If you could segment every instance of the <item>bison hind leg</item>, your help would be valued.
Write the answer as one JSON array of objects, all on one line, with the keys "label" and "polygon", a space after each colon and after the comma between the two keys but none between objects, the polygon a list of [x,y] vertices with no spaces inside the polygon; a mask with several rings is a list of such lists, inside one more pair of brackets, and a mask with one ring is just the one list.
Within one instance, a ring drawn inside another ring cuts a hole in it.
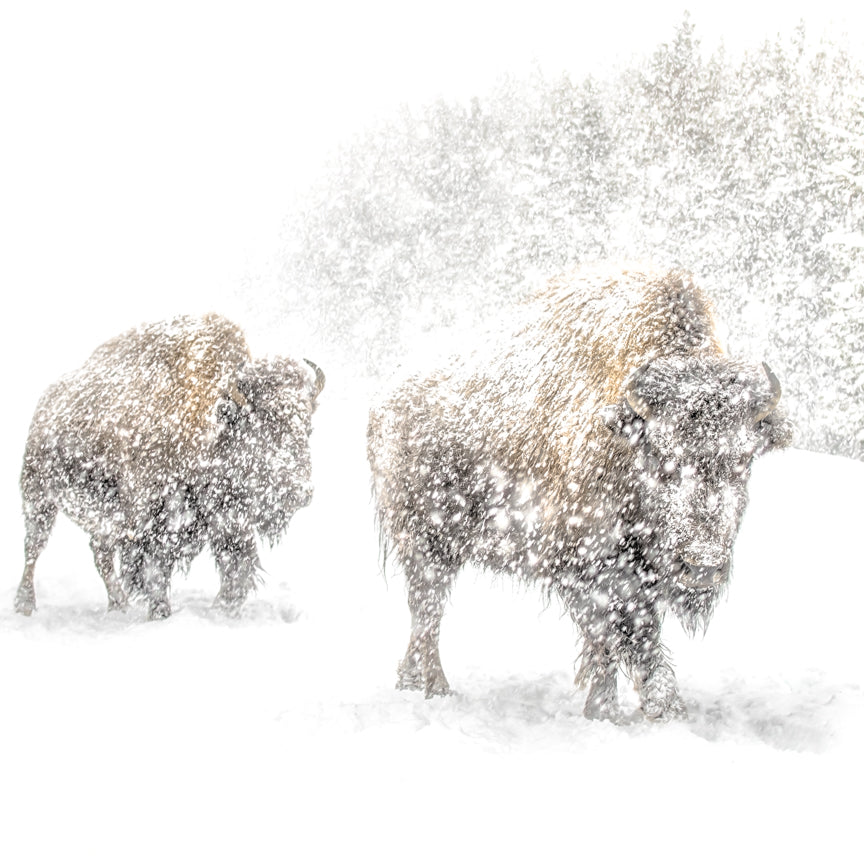
[{"label": "bison hind leg", "polygon": [[262,571],[254,535],[250,532],[239,531],[233,536],[214,536],[210,538],[210,544],[220,576],[220,588],[213,603],[213,608],[231,617],[239,616],[249,593],[257,587],[258,574]]},{"label": "bison hind leg", "polygon": [[28,563],[18,587],[15,598],[14,605],[15,611],[26,616],[30,616],[36,610],[35,591],[33,580],[33,564]]},{"label": "bison hind leg", "polygon": [[408,690],[422,690],[427,698],[440,695],[448,695],[451,691],[442,667],[436,639],[434,645],[427,637],[421,636],[417,638],[414,629],[406,654],[397,669],[397,689]]},{"label": "bison hind leg", "polygon": [[144,579],[144,556],[141,543],[135,540],[126,540],[120,544],[119,561],[120,565],[119,576],[122,587],[129,598],[142,596],[146,594],[146,587]]},{"label": "bison hind leg", "polygon": [[176,563],[176,558],[169,554],[158,554],[148,551],[142,559],[142,576],[148,607],[148,619],[152,621],[163,620],[169,618],[171,614],[170,592],[172,572]]},{"label": "bison hind leg", "polygon": [[442,667],[439,650],[440,627],[445,603],[453,581],[454,573],[428,564],[421,557],[406,567],[407,594],[412,620],[411,636],[406,653],[397,670],[397,689],[422,690],[427,698],[451,693],[450,688]]}]

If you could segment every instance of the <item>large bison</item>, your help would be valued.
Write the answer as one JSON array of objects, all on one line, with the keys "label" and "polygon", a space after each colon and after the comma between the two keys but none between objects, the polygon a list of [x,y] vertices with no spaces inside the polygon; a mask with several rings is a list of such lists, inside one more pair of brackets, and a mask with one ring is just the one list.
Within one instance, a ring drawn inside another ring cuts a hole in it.
[{"label": "large bison", "polygon": [[457,572],[468,563],[515,574],[562,598],[584,640],[577,684],[589,686],[584,712],[588,718],[625,719],[616,699],[619,668],[635,683],[645,717],[658,720],[687,715],[660,635],[664,609],[671,608],[691,632],[707,622],[729,578],[732,548],[747,499],[748,478],[754,456],[788,442],[792,428],[779,407],[780,385],[769,368],[732,360],[719,347],[708,301],[686,272],[592,268],[554,279],[520,311],[521,322],[512,335],[494,342],[491,351],[453,362],[433,375],[406,379],[370,416],[367,445],[385,557],[393,552],[405,573],[412,626],[408,650],[398,668],[398,687],[424,690],[427,697],[450,691],[437,648],[444,603]]},{"label": "large bison", "polygon": [[311,501],[309,438],[312,416],[324,377],[314,364],[286,359],[252,359],[241,329],[217,314],[199,318],[183,317],[134,329],[100,346],[80,369],[57,382],[41,397],[29,431],[21,479],[26,530],[25,567],[15,600],[16,611],[28,615],[35,609],[34,566],[61,511],[90,534],[90,544],[112,607],[125,608],[130,593],[146,593],[151,619],[169,616],[170,575],[176,566],[186,566],[209,543],[222,579],[215,605],[237,612],[255,582],[259,564],[255,533],[273,543],[283,534],[293,513]]}]

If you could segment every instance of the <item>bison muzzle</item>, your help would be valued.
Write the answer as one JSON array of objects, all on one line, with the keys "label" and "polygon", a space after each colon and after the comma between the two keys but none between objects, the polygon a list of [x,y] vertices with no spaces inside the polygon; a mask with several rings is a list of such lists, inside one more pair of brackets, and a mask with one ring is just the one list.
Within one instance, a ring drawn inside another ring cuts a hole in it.
[{"label": "bison muzzle", "polygon": [[579,629],[583,645],[577,683],[589,686],[584,712],[589,718],[625,719],[616,699],[619,669],[634,681],[644,715],[657,721],[687,714],[660,636],[664,611],[671,608],[690,632],[706,624],[729,579],[733,545],[747,500],[748,476],[755,456],[789,441],[792,429],[778,405],[781,385],[768,367],[730,359],[718,345],[709,303],[687,273],[636,268],[590,268],[553,280],[519,311],[520,326],[492,343],[492,350],[455,360],[435,374],[408,378],[369,416],[368,451],[384,555],[394,554],[404,571],[412,623],[410,643],[398,670],[398,687],[422,689],[428,697],[449,692],[437,644],[445,601],[457,571],[469,563],[530,580],[561,599]]},{"label": "bison muzzle", "polygon": [[256,534],[273,543],[283,534],[293,513],[311,501],[309,434],[312,414],[325,377],[314,364],[284,358],[252,359],[240,328],[218,315],[184,317],[136,328],[102,345],[81,368],[49,387],[38,404],[27,439],[21,482],[26,529],[25,567],[15,600],[16,611],[28,615],[35,609],[34,568],[60,511],[88,532],[96,566],[108,592],[109,607],[125,608],[130,594],[146,594],[151,619],[170,615],[170,580],[175,567],[186,567],[206,545],[212,550],[221,579],[215,605],[236,613],[255,584],[259,567]]}]

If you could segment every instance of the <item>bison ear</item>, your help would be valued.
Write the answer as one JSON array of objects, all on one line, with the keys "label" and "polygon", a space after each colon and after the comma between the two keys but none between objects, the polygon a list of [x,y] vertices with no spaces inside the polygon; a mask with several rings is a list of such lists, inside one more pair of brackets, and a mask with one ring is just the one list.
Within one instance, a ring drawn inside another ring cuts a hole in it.
[{"label": "bison ear", "polygon": [[794,439],[794,426],[782,410],[776,409],[771,414],[759,421],[757,425],[757,430],[760,434],[762,441],[760,452],[765,452],[776,449],[781,449],[791,446]]}]

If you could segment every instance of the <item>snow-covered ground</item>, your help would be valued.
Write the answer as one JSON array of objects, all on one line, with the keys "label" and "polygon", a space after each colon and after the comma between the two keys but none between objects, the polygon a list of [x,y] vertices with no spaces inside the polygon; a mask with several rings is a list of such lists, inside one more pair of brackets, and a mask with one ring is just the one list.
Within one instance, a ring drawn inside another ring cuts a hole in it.
[{"label": "snow-covered ground", "polygon": [[3,543],[8,575],[0,593],[0,739],[5,743],[0,770],[0,859],[8,861],[90,860],[443,860],[658,860],[851,860],[862,851],[857,826],[864,712],[858,636],[864,591],[859,547],[864,464],[796,451],[765,457],[754,472],[751,503],[738,542],[732,588],[705,637],[690,641],[673,619],[665,627],[691,717],[687,723],[618,727],[581,718],[584,694],[572,688],[575,635],[568,618],[532,591],[472,571],[462,574],[444,622],[441,657],[457,696],[429,701],[394,689],[395,668],[408,640],[408,614],[398,573],[381,577],[364,450],[365,399],[345,392],[337,370],[330,370],[313,438],[317,498],[296,517],[282,545],[263,554],[268,580],[237,620],[226,620],[208,609],[218,586],[211,562],[202,558],[174,584],[174,614],[167,622],[146,622],[143,608],[110,614],[82,532],[60,522],[36,572],[38,612],[29,620],[11,612],[22,538],[10,513]]}]

